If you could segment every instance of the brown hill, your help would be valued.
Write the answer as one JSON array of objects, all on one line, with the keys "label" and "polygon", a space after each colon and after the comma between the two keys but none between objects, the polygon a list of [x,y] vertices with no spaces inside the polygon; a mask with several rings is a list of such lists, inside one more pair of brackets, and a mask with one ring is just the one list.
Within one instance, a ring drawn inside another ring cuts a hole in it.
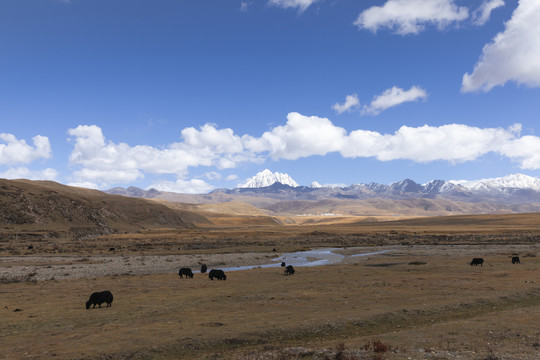
[{"label": "brown hill", "polygon": [[210,221],[204,217],[191,211],[171,208],[150,200],[111,195],[95,190],[67,186],[49,181],[9,180],[0,179],[0,223],[4,227],[0,233],[0,239],[16,236],[84,238],[88,236],[124,232],[134,232],[146,227],[183,228],[193,227],[197,224],[209,225]]}]

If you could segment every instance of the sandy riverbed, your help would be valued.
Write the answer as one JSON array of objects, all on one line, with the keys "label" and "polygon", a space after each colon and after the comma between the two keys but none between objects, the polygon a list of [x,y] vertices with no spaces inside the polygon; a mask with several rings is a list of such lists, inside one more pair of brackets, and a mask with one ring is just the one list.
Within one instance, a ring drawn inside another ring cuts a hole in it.
[{"label": "sandy riverbed", "polygon": [[[435,246],[424,246],[363,247],[315,251],[288,254],[270,253],[243,253],[221,254],[179,255],[116,255],[68,256],[16,256],[0,257],[0,276],[5,278],[30,276],[34,281],[88,278],[127,274],[134,275],[164,273],[176,273],[180,267],[189,267],[197,271],[204,262],[210,268],[236,269],[250,267],[265,266],[272,264],[277,266],[282,259],[297,266],[306,266],[308,261],[318,265],[325,265],[337,262],[352,263],[364,261],[374,257],[388,259],[414,255],[422,256],[437,255],[454,255],[486,256],[497,254],[518,254],[535,253],[540,251],[540,245],[459,245],[451,246],[447,245]],[[364,254],[368,256],[358,256]]]}]

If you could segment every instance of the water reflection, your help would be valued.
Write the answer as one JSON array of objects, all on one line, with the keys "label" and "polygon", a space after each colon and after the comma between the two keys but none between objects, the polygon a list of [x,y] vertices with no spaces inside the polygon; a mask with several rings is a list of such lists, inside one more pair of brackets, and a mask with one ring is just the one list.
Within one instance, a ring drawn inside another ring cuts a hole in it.
[{"label": "water reflection", "polygon": [[382,254],[392,251],[396,249],[390,249],[366,253],[360,253],[346,256],[336,253],[336,251],[343,250],[343,248],[323,248],[325,249],[320,249],[290,253],[286,253],[272,260],[274,262],[269,264],[254,265],[235,267],[221,268],[225,271],[235,271],[252,269],[257,268],[262,268],[281,267],[281,262],[285,262],[288,265],[292,265],[296,267],[309,266],[318,266],[334,264],[342,261],[347,257],[351,257],[368,256]]}]

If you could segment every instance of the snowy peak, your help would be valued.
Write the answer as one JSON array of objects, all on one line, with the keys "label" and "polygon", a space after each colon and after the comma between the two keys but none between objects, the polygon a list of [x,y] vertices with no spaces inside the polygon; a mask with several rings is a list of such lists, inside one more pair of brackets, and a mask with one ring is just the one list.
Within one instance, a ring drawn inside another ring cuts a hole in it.
[{"label": "snowy peak", "polygon": [[295,181],[287,174],[279,173],[278,172],[272,173],[270,170],[266,169],[264,171],[260,172],[253,177],[248,179],[244,184],[239,185],[239,188],[258,188],[271,186],[275,183],[279,183],[293,187],[297,187],[300,185]]},{"label": "snowy peak", "polygon": [[420,193],[423,191],[423,187],[415,182],[409,179],[405,179],[405,180],[391,184],[390,187],[393,190],[412,193]]},{"label": "snowy peak", "polygon": [[429,194],[433,194],[446,193],[455,190],[459,185],[444,181],[445,180],[433,180],[423,185],[424,192]]},{"label": "snowy peak", "polygon": [[522,174],[513,174],[504,177],[496,178],[491,178],[471,181],[463,180],[451,180],[450,183],[463,186],[469,190],[476,191],[500,191],[507,188],[522,189],[531,189],[536,191],[540,191],[540,179],[538,178]]}]

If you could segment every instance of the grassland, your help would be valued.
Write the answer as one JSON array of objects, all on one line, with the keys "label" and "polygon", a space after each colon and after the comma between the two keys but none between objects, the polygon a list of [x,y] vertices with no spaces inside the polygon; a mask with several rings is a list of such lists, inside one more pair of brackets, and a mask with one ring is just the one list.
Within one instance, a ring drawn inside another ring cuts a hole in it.
[{"label": "grassland", "polygon": [[[103,204],[92,199],[80,202],[80,211],[69,221],[70,206],[56,207],[30,222],[23,222],[30,214],[23,211],[20,217],[5,223],[0,234],[0,359],[297,359],[537,359],[540,348],[540,214],[461,216],[418,218],[361,216],[357,217],[300,217],[245,215],[241,206],[225,215],[203,206],[187,218],[188,210],[159,209],[154,220],[137,221],[152,204],[138,205],[117,197],[105,207],[124,222],[110,223],[107,231],[86,230],[85,218],[98,219],[93,226],[100,227]],[[230,272],[226,281],[212,281],[198,273],[194,279],[179,279],[175,272],[182,266],[196,267],[204,261],[214,268],[265,263],[281,253],[307,250],[320,247],[340,247],[345,255],[354,250],[396,249],[389,253],[367,257],[348,258],[339,264],[317,267],[299,267],[293,276],[284,276],[281,267]],[[91,292],[110,289],[116,297],[111,308],[85,310],[84,304]],[[21,192],[30,205],[57,204],[55,193],[50,199],[28,189]],[[483,267],[469,266],[472,256],[486,259]],[[19,205],[19,193],[14,190],[11,205]],[[512,266],[510,259],[517,254],[523,263]],[[13,216],[9,209],[3,212],[8,220]],[[63,219],[57,224],[48,213]],[[125,267],[113,268],[118,263]]]},{"label": "grassland", "polygon": [[[455,359],[536,359],[540,348],[540,321],[539,248],[537,244],[494,245],[447,245],[401,246],[394,252],[368,257],[350,258],[343,263],[318,267],[300,267],[293,276],[284,276],[281,268],[257,269],[229,273],[227,281],[211,281],[203,274],[196,274],[194,279],[182,280],[174,273],[138,275],[120,275],[74,279],[1,284],[0,358],[17,359],[265,359],[304,358],[322,359],[348,356],[353,359]],[[91,291],[110,289],[116,298],[111,308],[84,310],[84,304]],[[471,256],[482,256],[487,260],[483,267],[470,267]],[[389,347],[382,353],[374,352],[373,340]],[[518,252],[523,264],[512,265],[509,257]]]}]

